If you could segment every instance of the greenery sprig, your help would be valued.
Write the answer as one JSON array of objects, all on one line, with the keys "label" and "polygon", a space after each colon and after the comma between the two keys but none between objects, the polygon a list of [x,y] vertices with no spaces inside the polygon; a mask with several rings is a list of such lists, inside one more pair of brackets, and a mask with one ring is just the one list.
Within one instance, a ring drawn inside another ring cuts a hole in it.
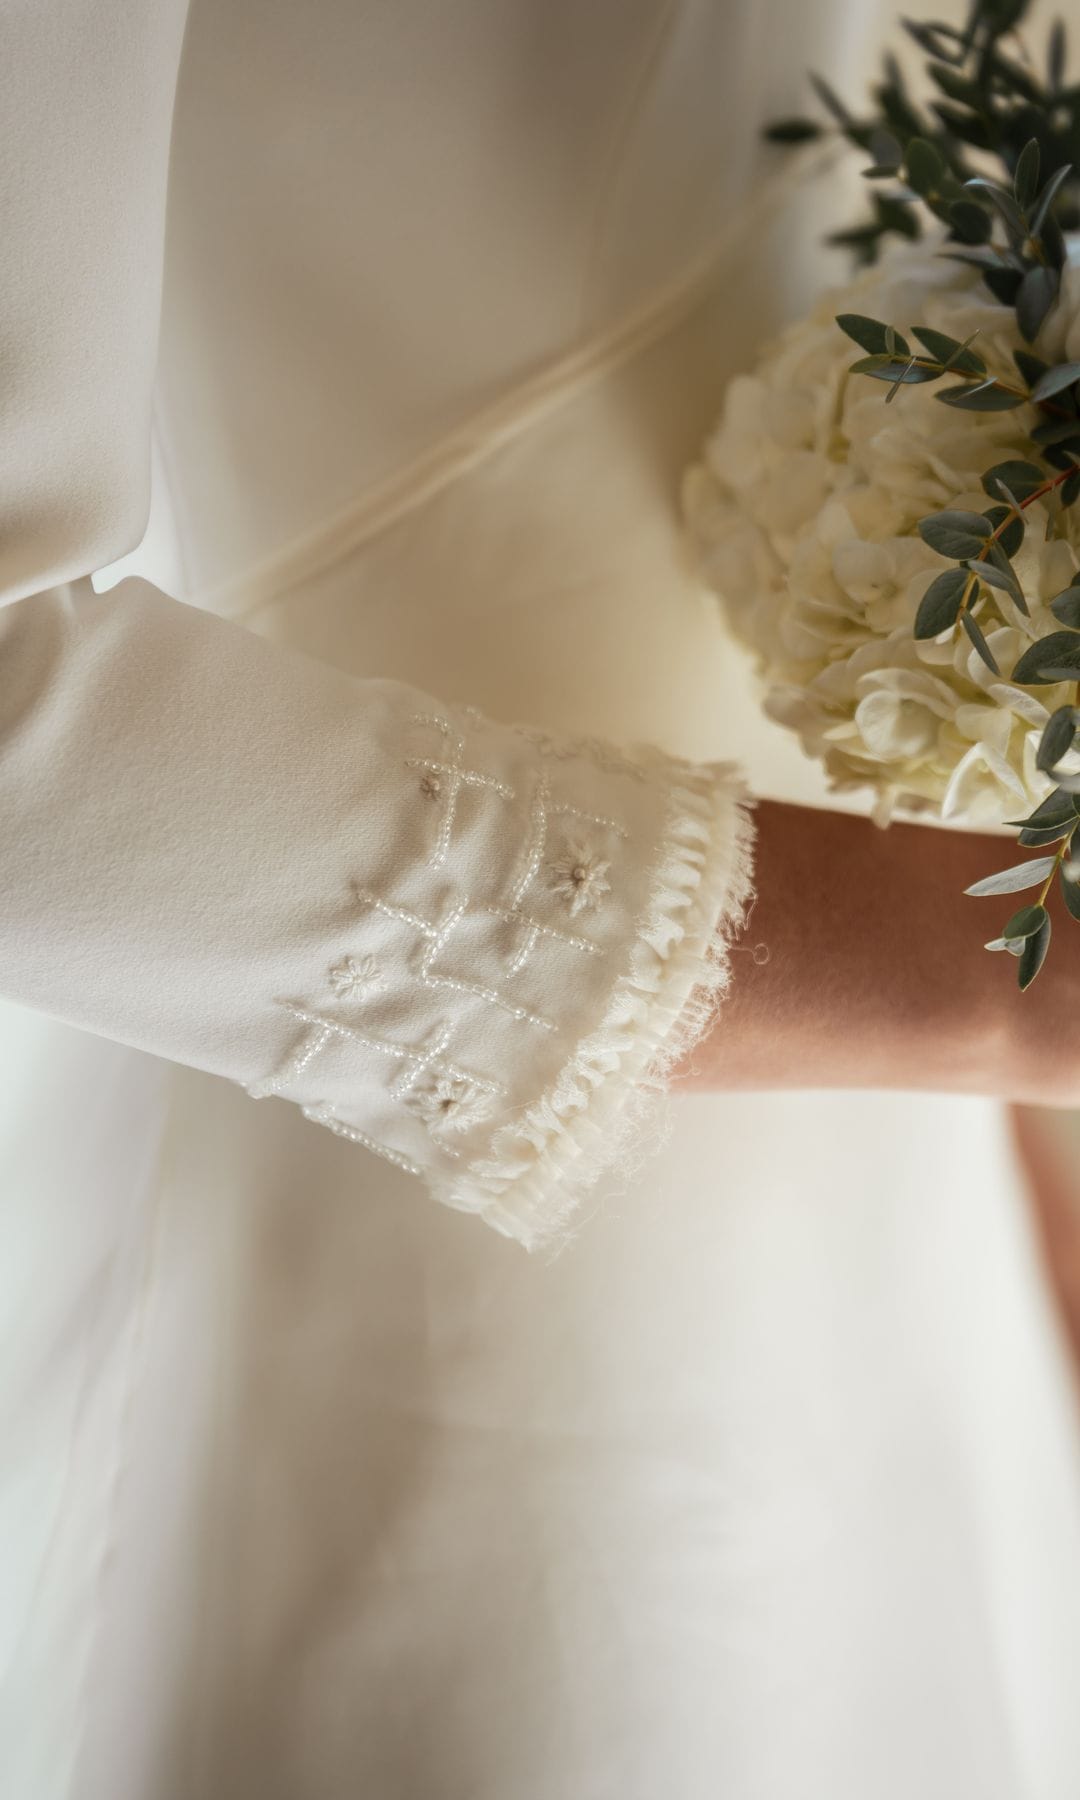
[{"label": "greenery sprig", "polygon": [[[927,212],[945,228],[944,255],[974,267],[995,301],[1014,309],[1020,337],[1032,346],[1059,293],[1068,231],[1080,228],[1080,85],[1066,81],[1066,29],[1059,19],[1051,28],[1041,74],[1018,34],[1031,0],[973,0],[964,29],[937,22],[901,24],[926,57],[929,105],[914,100],[895,56],[888,55],[868,113],[857,117],[819,76],[810,77],[829,122],[787,117],[766,128],[770,141],[790,145],[834,133],[871,157],[864,174],[874,186],[871,217],[830,235],[827,242],[848,248],[859,264],[874,264],[886,237],[920,238]],[[888,384],[887,405],[907,386],[949,381],[934,397],[949,407],[981,413],[1028,408],[1030,457],[988,467],[981,483],[992,504],[983,512],[947,508],[918,522],[922,540],[952,565],[932,579],[916,612],[914,636],[931,640],[960,628],[991,673],[1002,675],[985,634],[995,623],[1014,625],[1031,614],[1012,561],[1025,538],[1027,509],[1037,501],[1049,503],[1048,538],[1080,496],[1080,362],[1051,363],[1027,349],[1014,352],[1016,377],[990,370],[971,337],[962,342],[924,326],[910,326],[916,349],[891,325],[863,314],[845,313],[836,322],[864,353],[850,372]],[[1076,682],[1075,700],[1052,713],[1040,737],[1036,765],[1055,782],[1053,791],[1019,827],[1019,845],[1054,850],[986,878],[965,891],[979,898],[1039,888],[1037,900],[1014,913],[987,949],[1016,956],[1020,988],[1028,987],[1043,966],[1052,933],[1047,899],[1056,877],[1067,913],[1080,922],[1080,839],[1073,857],[1073,839],[1080,825],[1080,776],[1060,772],[1080,733],[1080,580],[1050,602],[1060,629],[1030,644],[1008,677],[1022,687]]]},{"label": "greenery sprig", "polygon": [[[933,97],[926,104],[912,96],[895,55],[884,56],[882,79],[871,88],[871,109],[857,117],[818,74],[810,78],[827,119],[789,118],[770,123],[764,135],[773,142],[792,144],[830,136],[840,136],[872,159],[864,176],[874,184],[871,216],[829,236],[828,242],[848,248],[862,264],[875,262],[885,237],[921,237],[925,209],[947,226],[958,243],[979,246],[989,242],[986,198],[968,184],[985,178],[985,163],[998,163],[1007,176],[997,199],[1009,215],[1012,183],[1020,171],[1021,205],[1030,206],[1031,163],[1020,169],[1026,147],[1034,138],[1044,170],[1080,167],[1080,85],[1066,82],[1066,31],[1060,20],[1050,30],[1042,73],[1023,44],[1019,31],[1030,9],[1030,0],[974,0],[964,29],[937,22],[900,21],[904,30],[925,55],[925,74]],[[1038,198],[1061,232],[1080,227],[1080,196],[1072,185],[1064,194],[1045,188]],[[990,289],[1006,304],[1012,303],[1008,270],[988,262],[988,271],[1000,279]]]}]

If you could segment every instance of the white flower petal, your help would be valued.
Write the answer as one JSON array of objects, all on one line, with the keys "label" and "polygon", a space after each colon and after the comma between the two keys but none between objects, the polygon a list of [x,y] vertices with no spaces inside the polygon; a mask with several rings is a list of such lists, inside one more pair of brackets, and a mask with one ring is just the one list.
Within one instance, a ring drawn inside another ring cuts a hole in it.
[{"label": "white flower petal", "polygon": [[[1047,778],[1034,767],[1035,745],[1049,710],[1072,699],[1070,685],[1024,692],[1008,676],[1027,644],[1057,628],[1048,601],[1075,581],[1080,559],[1080,508],[1061,513],[1054,540],[1044,541],[1045,508],[1029,508],[1029,529],[1013,563],[1032,613],[1026,620],[1004,595],[995,605],[1009,622],[983,628],[1003,675],[992,673],[960,630],[915,642],[913,616],[930,582],[948,566],[918,538],[918,519],[939,507],[987,509],[982,475],[997,460],[1031,458],[1027,413],[971,414],[941,408],[933,386],[905,388],[888,409],[880,385],[849,376],[853,347],[833,321],[840,310],[861,312],[908,329],[913,318],[962,339],[978,328],[980,350],[991,368],[1011,372],[1013,352],[1021,346],[1014,312],[985,293],[978,271],[941,259],[939,238],[895,246],[842,293],[825,296],[809,317],[787,329],[752,372],[731,382],[720,424],[705,449],[707,479],[687,484],[685,507],[707,581],[718,590],[734,630],[754,650],[766,680],[765,712],[792,728],[839,788],[870,783],[887,801],[989,824],[1013,817],[1047,789]],[[1080,355],[1080,267],[1068,279],[1043,333],[1055,356]]]}]

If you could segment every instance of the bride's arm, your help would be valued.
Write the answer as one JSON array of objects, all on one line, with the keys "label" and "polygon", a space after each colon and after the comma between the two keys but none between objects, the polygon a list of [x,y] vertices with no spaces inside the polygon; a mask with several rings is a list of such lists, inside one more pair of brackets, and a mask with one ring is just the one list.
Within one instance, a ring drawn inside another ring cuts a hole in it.
[{"label": "bride's arm", "polygon": [[639,1097],[708,1017],[694,990],[721,977],[710,946],[738,917],[750,861],[738,774],[564,743],[482,721],[465,707],[393,682],[360,682],[130,579],[99,596],[88,577],[138,543],[149,509],[149,428],[157,349],[171,120],[187,0],[61,0],[14,10],[2,41],[17,75],[0,124],[0,214],[6,222],[0,293],[4,401],[0,435],[0,996],[80,1027],[232,1080],[260,1099],[280,1094],[342,1138],[364,1184],[363,1146],[420,1177],[435,1194],[531,1244],[560,1232],[577,1199],[621,1146]]},{"label": "bride's arm", "polygon": [[[297,1103],[309,1118],[423,1178],[431,1192],[531,1244],[560,1234],[576,1200],[623,1146],[641,1094],[656,1086],[706,1023],[750,879],[750,836],[737,771],[544,741],[391,682],[360,682],[130,580],[99,597],[87,575],[133,547],[146,520],[150,399],[155,358],[170,117],[185,0],[148,9],[131,0],[96,9],[62,0],[19,16],[20,111],[6,115],[0,187],[8,250],[0,275],[0,328],[11,400],[0,434],[0,836],[5,844],[0,913],[0,995],[73,1024]],[[1050,989],[1022,1008],[1007,996],[1009,971],[984,970],[976,919],[965,941],[957,889],[989,866],[984,846],[763,804],[752,938],[770,945],[768,965],[737,957],[730,994],[702,1059],[714,1084],[817,1085],[824,1081],[1018,1090],[1016,1073]]]},{"label": "bride's arm", "polygon": [[963,898],[963,890],[987,874],[1024,858],[1011,839],[900,823],[882,831],[862,817],[765,800],[758,803],[754,911],[734,964],[734,978],[717,1025],[683,1072],[688,1086],[715,1089],[867,1087],[991,1094],[1049,1104],[1075,1104],[1080,1091],[1080,1063],[1074,1046],[1080,1015],[1080,929],[1062,910],[1053,970],[1021,994],[1012,956],[990,957],[983,947],[1024,900]]}]

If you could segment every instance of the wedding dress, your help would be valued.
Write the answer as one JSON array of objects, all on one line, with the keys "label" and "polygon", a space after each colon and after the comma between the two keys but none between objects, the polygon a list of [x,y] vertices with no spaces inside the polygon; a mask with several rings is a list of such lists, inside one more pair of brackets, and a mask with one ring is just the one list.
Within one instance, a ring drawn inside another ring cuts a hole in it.
[{"label": "wedding dress", "polygon": [[[709,933],[740,918],[750,865],[740,787],[823,803],[819,777],[757,712],[750,669],[723,632],[683,550],[675,497],[729,374],[822,280],[815,242],[836,191],[776,183],[756,132],[811,64],[860,80],[882,19],[845,5],[649,0],[191,0],[63,0],[7,11],[4,201],[0,814],[6,823],[2,921],[4,1298],[0,1793],[32,1800],[910,1800],[1065,1800],[1080,1768],[1080,1467],[1074,1399],[1000,1111],[991,1101],[864,1092],[673,1097],[668,1140],[638,1104],[726,975]],[[752,916],[729,967],[756,951]]]}]

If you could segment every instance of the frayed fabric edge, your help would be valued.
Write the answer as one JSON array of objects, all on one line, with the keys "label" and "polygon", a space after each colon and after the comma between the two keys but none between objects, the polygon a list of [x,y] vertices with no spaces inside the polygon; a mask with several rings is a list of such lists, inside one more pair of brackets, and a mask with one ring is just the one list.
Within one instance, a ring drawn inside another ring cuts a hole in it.
[{"label": "frayed fabric edge", "polygon": [[648,908],[637,928],[626,970],[614,985],[602,1023],[579,1044],[546,1094],[493,1137],[489,1150],[438,1196],[447,1205],[473,1213],[529,1250],[563,1250],[580,1228],[583,1203],[606,1175],[638,1166],[662,1140],[665,1099],[674,1073],[709,1033],[730,981],[730,951],[753,896],[754,805],[734,764],[667,765],[675,770]]}]

